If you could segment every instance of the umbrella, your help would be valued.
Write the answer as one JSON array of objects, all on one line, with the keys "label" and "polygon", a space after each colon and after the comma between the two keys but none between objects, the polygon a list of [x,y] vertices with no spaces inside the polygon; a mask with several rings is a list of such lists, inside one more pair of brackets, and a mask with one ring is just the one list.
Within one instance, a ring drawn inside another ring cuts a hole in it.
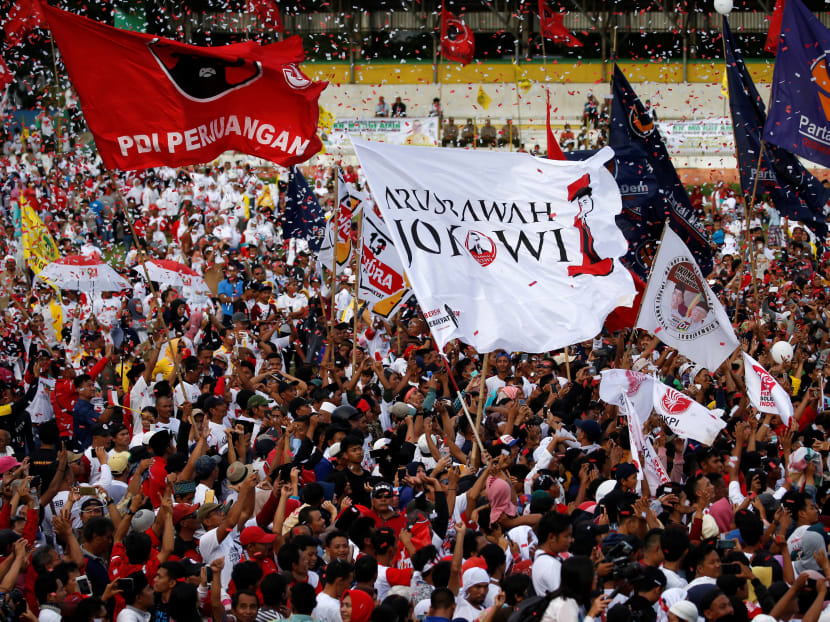
[{"label": "umbrella", "polygon": [[129,282],[111,267],[96,256],[70,255],[49,263],[38,275],[42,279],[62,289],[76,290],[82,292],[119,291],[132,288]]},{"label": "umbrella", "polygon": [[[211,295],[211,291],[203,277],[197,272],[182,263],[170,260],[160,259],[147,260],[144,265],[151,280],[162,284],[177,287],[185,287],[192,288],[198,294]],[[144,277],[144,271],[139,268],[138,273]]]}]

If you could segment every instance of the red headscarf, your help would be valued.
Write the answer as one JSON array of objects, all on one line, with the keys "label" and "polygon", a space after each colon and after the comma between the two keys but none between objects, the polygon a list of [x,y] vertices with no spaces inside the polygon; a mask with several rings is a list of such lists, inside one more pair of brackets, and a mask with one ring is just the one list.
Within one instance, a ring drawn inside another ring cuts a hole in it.
[{"label": "red headscarf", "polygon": [[359,589],[345,590],[340,599],[342,603],[346,596],[350,596],[352,609],[350,622],[368,622],[375,605],[374,601],[371,596],[364,591]]}]

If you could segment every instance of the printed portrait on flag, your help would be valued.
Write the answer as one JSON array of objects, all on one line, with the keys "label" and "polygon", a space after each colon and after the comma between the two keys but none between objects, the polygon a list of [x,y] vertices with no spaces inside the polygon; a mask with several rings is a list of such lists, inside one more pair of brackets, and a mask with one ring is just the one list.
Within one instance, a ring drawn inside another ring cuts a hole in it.
[{"label": "printed portrait on flag", "polygon": [[659,312],[657,316],[667,318],[664,329],[673,329],[678,336],[688,334],[701,329],[709,322],[717,321],[711,313],[711,307],[706,298],[706,294],[698,279],[693,266],[679,257],[675,264],[671,266],[666,277],[666,285],[663,291],[658,296]]}]

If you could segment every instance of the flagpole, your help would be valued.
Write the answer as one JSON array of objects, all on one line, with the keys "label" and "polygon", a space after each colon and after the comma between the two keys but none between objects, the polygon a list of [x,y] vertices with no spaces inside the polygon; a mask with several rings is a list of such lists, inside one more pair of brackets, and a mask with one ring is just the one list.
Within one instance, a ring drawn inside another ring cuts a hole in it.
[{"label": "flagpole", "polygon": [[[354,294],[353,340],[352,355],[352,374],[356,373],[356,357],[357,339],[359,316],[359,293],[360,279],[362,260],[362,238],[363,212],[362,209],[358,217],[357,250],[357,259]],[[335,252],[336,250],[336,244],[337,236],[335,236]]]},{"label": "flagpole", "polygon": [[[486,394],[486,376],[489,371],[490,359],[490,352],[484,354],[484,356],[481,374],[480,388],[478,397],[477,412],[474,430],[477,439],[478,437],[478,431],[482,423],[484,409],[484,405],[488,396]],[[479,455],[479,445],[473,445],[471,461],[472,465],[480,464]]]},{"label": "flagpole", "polygon": [[[334,228],[334,243],[332,249],[331,291],[330,294],[330,314],[327,332],[328,345],[330,349],[332,345],[331,335],[331,331],[335,323],[336,315],[335,299],[336,295],[336,285],[337,249],[338,231]],[[332,215],[333,221],[333,227],[338,226],[340,205],[338,200],[336,204]],[[340,173],[336,177],[336,197],[340,197]]]}]

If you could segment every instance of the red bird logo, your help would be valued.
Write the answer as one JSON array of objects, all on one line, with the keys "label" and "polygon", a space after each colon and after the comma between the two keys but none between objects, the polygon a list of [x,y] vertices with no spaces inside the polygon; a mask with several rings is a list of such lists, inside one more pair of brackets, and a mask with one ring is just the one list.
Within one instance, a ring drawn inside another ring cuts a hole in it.
[{"label": "red bird logo", "polygon": [[691,399],[676,390],[669,388],[663,396],[661,400],[661,404],[664,410],[670,414],[674,415],[678,415],[686,412],[692,403]]}]

